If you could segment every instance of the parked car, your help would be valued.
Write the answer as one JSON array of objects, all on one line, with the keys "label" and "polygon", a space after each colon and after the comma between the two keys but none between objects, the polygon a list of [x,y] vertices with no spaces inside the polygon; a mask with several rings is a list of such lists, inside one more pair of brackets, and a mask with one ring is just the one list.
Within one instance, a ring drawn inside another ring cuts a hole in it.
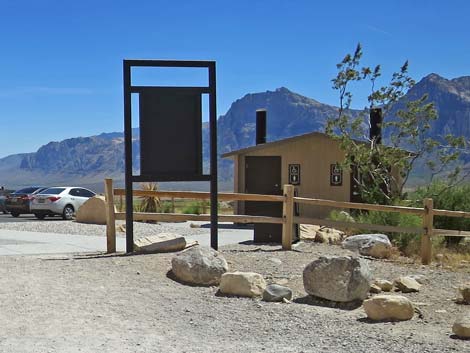
[{"label": "parked car", "polygon": [[5,203],[7,195],[13,191],[10,190],[0,189],[0,212],[4,214],[7,214],[8,212],[6,209]]},{"label": "parked car", "polygon": [[81,205],[87,201],[91,197],[96,195],[94,192],[84,188],[78,187],[52,187],[41,191],[35,195],[32,201],[31,206],[32,213],[39,219],[43,219],[47,216],[61,215],[63,219],[70,220]]},{"label": "parked car", "polygon": [[25,187],[27,188],[20,189],[6,196],[5,203],[5,207],[6,211],[10,213],[13,217],[17,217],[21,214],[27,214],[31,213],[30,205],[32,197],[37,193],[47,188],[46,187],[38,186]]}]

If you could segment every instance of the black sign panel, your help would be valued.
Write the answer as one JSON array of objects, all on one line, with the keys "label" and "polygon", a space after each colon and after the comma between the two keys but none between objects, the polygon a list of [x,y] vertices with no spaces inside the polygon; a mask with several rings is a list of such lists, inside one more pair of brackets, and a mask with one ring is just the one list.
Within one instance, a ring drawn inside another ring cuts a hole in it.
[{"label": "black sign panel", "polygon": [[201,95],[197,93],[179,92],[171,88],[163,88],[159,89],[147,89],[139,94],[141,168],[141,175],[186,175],[191,176],[202,175],[202,136],[202,120]]},{"label": "black sign panel", "polygon": [[330,186],[342,186],[343,178],[343,172],[341,167],[337,164],[331,164],[330,167]]},{"label": "black sign panel", "polygon": [[289,164],[289,176],[288,181],[289,179],[289,184],[294,185],[300,185],[300,164]]}]

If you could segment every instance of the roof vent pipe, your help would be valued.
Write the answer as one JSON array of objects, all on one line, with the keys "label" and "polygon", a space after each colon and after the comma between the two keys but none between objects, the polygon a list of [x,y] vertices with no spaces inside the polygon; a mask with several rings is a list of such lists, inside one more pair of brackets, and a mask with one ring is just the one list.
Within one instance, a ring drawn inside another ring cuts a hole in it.
[{"label": "roof vent pipe", "polygon": [[262,144],[266,143],[266,135],[267,117],[267,113],[266,109],[258,109],[260,110],[256,110],[256,145]]},{"label": "roof vent pipe", "polygon": [[370,140],[375,142],[375,144],[381,144],[382,138],[382,126],[383,120],[382,109],[380,108],[371,108],[370,111]]}]

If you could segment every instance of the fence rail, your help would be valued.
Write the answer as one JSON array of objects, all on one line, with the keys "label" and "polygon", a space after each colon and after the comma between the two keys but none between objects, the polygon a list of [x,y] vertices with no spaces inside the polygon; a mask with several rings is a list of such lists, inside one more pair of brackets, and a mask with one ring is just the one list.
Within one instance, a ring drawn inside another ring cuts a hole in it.
[{"label": "fence rail", "polygon": [[[421,235],[421,260],[423,264],[430,264],[432,256],[431,236],[447,236],[470,237],[470,232],[457,230],[433,229],[434,216],[470,218],[470,212],[443,210],[433,208],[433,199],[427,199],[423,200],[423,208],[370,204],[318,199],[299,197],[294,197],[294,186],[284,184],[283,195],[270,195],[235,193],[218,193],[218,199],[224,201],[244,201],[283,202],[283,213],[282,218],[276,217],[241,215],[219,215],[218,220],[224,222],[247,223],[265,223],[282,224],[282,249],[291,251],[294,224],[311,224],[343,228],[372,230],[386,232],[413,233]],[[384,212],[394,212],[417,215],[422,217],[423,223],[422,227],[403,227],[322,219],[294,216],[294,203],[342,209],[349,209]],[[108,252],[115,252],[115,239],[116,235],[115,220],[125,220],[125,212],[115,212],[114,201],[114,196],[125,196],[125,189],[114,189],[112,179],[105,179],[105,191],[107,210],[107,238]],[[151,213],[133,212],[134,220],[146,221],[150,220],[159,221],[210,221],[210,214],[178,214],[174,213]],[[174,205],[174,199],[210,200],[210,193],[206,192],[178,191],[159,191],[133,190],[133,196],[140,197],[148,197],[171,198]]]}]

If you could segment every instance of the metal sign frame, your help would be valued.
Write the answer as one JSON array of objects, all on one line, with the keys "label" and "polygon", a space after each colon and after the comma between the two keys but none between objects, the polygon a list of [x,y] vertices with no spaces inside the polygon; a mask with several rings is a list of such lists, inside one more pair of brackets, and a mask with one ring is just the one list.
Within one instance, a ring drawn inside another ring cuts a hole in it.
[{"label": "metal sign frame", "polygon": [[[125,179],[126,201],[126,252],[130,254],[133,250],[133,182],[198,181],[209,181],[211,197],[211,247],[217,250],[218,246],[218,214],[217,205],[218,201],[217,170],[217,129],[216,100],[216,66],[215,61],[190,61],[168,60],[123,60],[124,104],[124,126],[125,148]],[[144,92],[158,89],[197,94],[209,94],[210,157],[210,174],[197,174],[185,175],[179,174],[167,175],[133,175],[132,140],[132,117],[131,94]],[[205,87],[174,87],[152,86],[131,86],[131,71],[132,67],[156,67],[179,68],[207,68],[209,85]]]}]

